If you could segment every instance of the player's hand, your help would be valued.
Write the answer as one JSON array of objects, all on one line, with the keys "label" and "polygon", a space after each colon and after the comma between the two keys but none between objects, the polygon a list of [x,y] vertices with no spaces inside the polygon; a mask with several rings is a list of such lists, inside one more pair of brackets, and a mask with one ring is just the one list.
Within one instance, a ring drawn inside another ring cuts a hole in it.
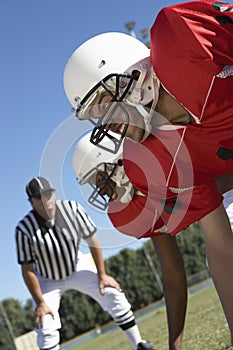
[{"label": "player's hand", "polygon": [[121,292],[122,290],[118,282],[112,277],[106,274],[99,276],[99,289],[101,294],[104,295],[104,288],[106,287],[110,287],[115,288]]},{"label": "player's hand", "polygon": [[38,328],[44,328],[44,318],[46,314],[50,314],[54,319],[54,315],[52,311],[47,305],[45,302],[40,302],[42,303],[38,304],[35,310],[35,323]]}]

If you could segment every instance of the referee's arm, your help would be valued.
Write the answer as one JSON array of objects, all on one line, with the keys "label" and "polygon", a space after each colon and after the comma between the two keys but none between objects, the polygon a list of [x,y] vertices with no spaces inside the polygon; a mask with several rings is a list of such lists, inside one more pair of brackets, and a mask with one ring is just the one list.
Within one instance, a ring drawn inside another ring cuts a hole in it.
[{"label": "referee's arm", "polygon": [[43,328],[44,324],[44,317],[46,314],[50,314],[54,319],[54,315],[52,311],[46,304],[43,298],[41,290],[38,279],[34,271],[34,264],[32,263],[30,264],[23,264],[21,265],[22,273],[23,278],[25,283],[37,306],[35,310],[35,324],[39,327]]}]

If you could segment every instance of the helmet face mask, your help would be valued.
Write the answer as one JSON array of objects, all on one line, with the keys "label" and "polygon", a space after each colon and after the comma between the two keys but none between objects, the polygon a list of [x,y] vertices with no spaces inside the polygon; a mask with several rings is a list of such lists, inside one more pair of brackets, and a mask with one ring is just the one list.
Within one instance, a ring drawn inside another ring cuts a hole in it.
[{"label": "helmet face mask", "polygon": [[104,211],[107,209],[108,205],[110,199],[105,197],[104,195],[100,194],[100,191],[98,187],[95,187],[93,184],[93,191],[89,197],[88,200],[89,203],[96,208],[101,210]]},{"label": "helmet face mask", "polygon": [[[108,117],[104,120],[104,116],[98,120],[93,129],[90,140],[91,143],[109,152],[116,154],[120,148],[128,127],[129,123],[129,114],[120,102],[117,102]],[[120,110],[121,114],[121,118],[123,118],[123,122],[124,126],[119,135],[108,130],[108,124],[115,124],[111,122],[114,117],[114,114],[118,112]],[[108,138],[109,142],[107,145],[104,141]]]},{"label": "helmet face mask", "polygon": [[[117,163],[103,163],[98,165],[96,169],[96,183],[94,187],[94,191],[91,194],[88,199],[88,202],[98,209],[105,210],[108,206],[109,201],[114,197],[115,193],[115,184],[112,179],[112,177],[118,165]],[[99,169],[103,169],[104,167],[104,171],[102,170],[97,170]]]},{"label": "helmet face mask", "polygon": [[[118,168],[122,166],[121,153],[122,155],[122,148],[118,151],[117,155],[111,153],[107,151],[94,146],[90,141],[91,132],[88,132],[78,141],[74,149],[72,157],[72,163],[76,176],[77,181],[79,185],[88,184],[85,191],[85,197],[89,203],[99,209],[104,210],[107,208],[110,199],[116,196],[115,186],[117,180],[116,180],[115,176],[119,175]],[[110,142],[108,138],[104,142],[107,146]],[[92,192],[90,194],[90,188]]]},{"label": "helmet face mask", "polygon": [[[132,85],[135,80],[133,76],[124,74],[110,74],[94,86],[81,101],[78,102],[77,108],[75,111],[75,118],[83,120],[89,120],[94,126],[90,141],[94,144],[112,153],[116,154],[120,147],[128,127],[129,123],[129,115],[124,105],[123,101],[127,95]],[[116,134],[108,130],[108,124],[114,124],[114,117],[120,113],[121,117],[121,122],[124,126],[120,133]],[[106,149],[106,144],[101,143],[106,136],[110,141],[111,139],[110,147]],[[107,103],[101,103],[101,97],[105,95],[108,99]],[[97,104],[94,104],[96,100]]]},{"label": "helmet face mask", "polygon": [[108,206],[109,201],[114,197],[115,193],[115,182],[111,179],[120,163],[106,163],[104,162],[99,164],[95,167],[91,169],[79,179],[77,179],[79,184],[88,184],[92,187],[92,191],[88,198],[88,202],[93,206],[101,210],[105,210]]}]

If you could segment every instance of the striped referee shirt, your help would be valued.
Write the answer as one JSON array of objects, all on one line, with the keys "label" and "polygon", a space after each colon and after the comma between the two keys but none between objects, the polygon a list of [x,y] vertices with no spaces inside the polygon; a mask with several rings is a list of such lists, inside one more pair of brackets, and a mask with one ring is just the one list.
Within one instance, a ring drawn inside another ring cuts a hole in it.
[{"label": "striped referee shirt", "polygon": [[36,273],[44,277],[55,280],[63,279],[72,274],[75,270],[78,258],[79,243],[81,238],[85,239],[92,236],[96,230],[95,225],[80,204],[74,201],[62,200],[56,200],[56,213],[54,225],[40,217],[33,209],[17,224],[15,235],[16,239],[17,257],[19,264],[27,264],[34,263]]}]

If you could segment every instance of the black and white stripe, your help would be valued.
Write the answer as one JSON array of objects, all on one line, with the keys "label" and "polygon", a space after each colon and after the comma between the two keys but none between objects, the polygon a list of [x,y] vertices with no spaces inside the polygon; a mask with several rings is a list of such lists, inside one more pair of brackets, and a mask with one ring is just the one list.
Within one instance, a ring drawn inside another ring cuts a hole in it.
[{"label": "black and white stripe", "polygon": [[45,221],[41,221],[33,210],[28,213],[18,224],[16,228],[16,241],[18,264],[25,264],[34,263],[36,272],[44,277],[56,280],[65,278],[74,272],[77,260],[80,238],[87,238],[91,236],[95,233],[96,229],[95,225],[91,219],[84,210],[81,205],[74,201],[62,200],[56,200],[56,209],[55,225],[48,227]]}]

